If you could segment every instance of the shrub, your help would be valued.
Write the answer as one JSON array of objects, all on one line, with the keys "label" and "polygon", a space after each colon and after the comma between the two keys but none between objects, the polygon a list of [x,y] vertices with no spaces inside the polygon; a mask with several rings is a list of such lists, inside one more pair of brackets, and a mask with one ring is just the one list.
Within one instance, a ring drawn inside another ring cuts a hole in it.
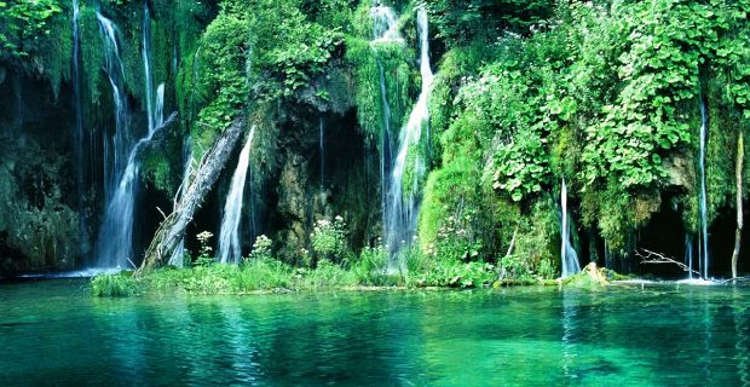
[{"label": "shrub", "polygon": [[214,259],[212,255],[213,248],[209,245],[209,241],[213,236],[214,234],[208,231],[203,231],[196,236],[200,244],[200,253],[195,261],[194,266],[206,266],[210,265],[214,263]]},{"label": "shrub", "polygon": [[128,297],[136,294],[137,286],[136,281],[129,272],[123,272],[125,273],[99,275],[93,278],[91,283],[92,287],[92,292],[94,296],[103,297]]},{"label": "shrub", "polygon": [[256,260],[272,259],[272,245],[273,243],[271,239],[264,235],[259,235],[253,245],[251,253],[249,258]]},{"label": "shrub", "polygon": [[336,216],[333,222],[323,219],[316,222],[311,238],[313,251],[319,260],[341,261],[346,258],[348,251],[348,246],[346,232],[346,223],[341,216]]}]

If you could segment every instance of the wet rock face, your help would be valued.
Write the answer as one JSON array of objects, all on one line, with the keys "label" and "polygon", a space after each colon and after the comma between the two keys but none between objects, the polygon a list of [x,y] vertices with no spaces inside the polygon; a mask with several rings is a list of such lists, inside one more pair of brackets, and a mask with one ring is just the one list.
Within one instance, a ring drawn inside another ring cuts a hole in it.
[{"label": "wet rock face", "polygon": [[74,185],[75,179],[71,161],[68,123],[69,108],[62,102],[66,96],[56,99],[49,96],[49,85],[13,74],[4,88],[0,88],[0,274],[21,271],[48,270],[61,270],[73,268],[84,247],[81,243],[79,215],[76,210],[77,198]]},{"label": "wet rock face", "polygon": [[13,152],[6,148],[0,161],[0,251],[6,252],[0,258],[0,271],[11,272],[15,271],[54,270],[70,269],[74,267],[80,250],[79,223],[78,214],[64,201],[65,195],[66,166],[64,157],[43,150],[33,141],[14,141]]},{"label": "wet rock face", "polygon": [[282,167],[279,178],[278,195],[279,199],[278,206],[278,212],[284,222],[284,229],[280,230],[278,239],[282,244],[280,254],[289,260],[294,260],[296,255],[309,244],[308,232],[305,231],[309,228],[309,195],[307,191],[309,187],[309,177],[307,173],[308,163],[300,154],[293,153],[288,155]]}]

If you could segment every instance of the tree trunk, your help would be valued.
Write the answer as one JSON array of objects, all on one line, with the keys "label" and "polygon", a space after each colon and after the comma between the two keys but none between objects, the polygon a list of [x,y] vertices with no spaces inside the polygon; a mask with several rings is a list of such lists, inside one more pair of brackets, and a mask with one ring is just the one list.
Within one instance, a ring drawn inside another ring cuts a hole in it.
[{"label": "tree trunk", "polygon": [[740,252],[743,223],[743,205],[742,174],[744,163],[744,133],[742,129],[740,129],[738,134],[736,164],[736,199],[737,225],[735,239],[735,243],[731,261],[732,269],[732,277],[737,279],[737,265]]},{"label": "tree trunk", "polygon": [[187,187],[183,187],[184,193],[176,204],[173,212],[162,221],[146,251],[143,263],[137,272],[137,274],[161,265],[170,257],[183,238],[187,226],[192,220],[195,212],[201,205],[220,175],[243,131],[245,121],[241,118],[237,118],[225,131],[221,133],[209,150],[203,157],[194,177],[190,182]]}]

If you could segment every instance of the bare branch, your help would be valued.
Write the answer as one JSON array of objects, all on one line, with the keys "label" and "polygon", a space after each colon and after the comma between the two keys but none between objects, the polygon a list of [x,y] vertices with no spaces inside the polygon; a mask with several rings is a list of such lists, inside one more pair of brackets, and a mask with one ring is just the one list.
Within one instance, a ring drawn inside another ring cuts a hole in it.
[{"label": "bare branch", "polygon": [[690,269],[690,267],[679,261],[675,259],[671,258],[659,253],[646,249],[641,248],[635,251],[635,255],[640,258],[642,264],[672,264],[676,265],[686,272],[691,272],[701,278],[703,278],[699,272],[695,270]]}]

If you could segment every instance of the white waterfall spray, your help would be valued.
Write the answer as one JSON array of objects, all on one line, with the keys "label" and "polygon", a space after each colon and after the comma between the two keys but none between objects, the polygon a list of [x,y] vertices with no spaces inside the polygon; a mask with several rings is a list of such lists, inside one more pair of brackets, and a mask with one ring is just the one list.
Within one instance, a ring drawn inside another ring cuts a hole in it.
[{"label": "white waterfall spray", "polygon": [[218,260],[222,263],[239,263],[241,255],[241,241],[239,235],[239,228],[243,203],[244,191],[249,163],[250,152],[255,131],[254,125],[250,131],[245,144],[241,151],[239,158],[237,167],[233,175],[229,192],[226,199],[219,235],[219,249]]},{"label": "white waterfall spray", "polygon": [[570,228],[569,223],[569,217],[567,209],[567,189],[564,177],[561,186],[561,263],[562,279],[581,271],[578,259],[577,254],[570,241],[570,237],[569,232]]},{"label": "white waterfall spray", "polygon": [[[420,58],[421,92],[405,126],[401,131],[399,138],[399,147],[391,175],[391,181],[387,197],[385,232],[386,245],[391,255],[390,263],[392,270],[402,245],[410,243],[415,231],[420,197],[418,190],[420,181],[426,172],[426,159],[416,150],[422,140],[422,131],[429,126],[429,102],[434,78],[429,58],[429,41],[428,18],[425,8],[421,5],[417,12],[417,24],[420,41]],[[408,171],[412,172],[411,186],[406,194],[403,186],[404,174]],[[410,152],[414,152],[413,157],[409,157]]]},{"label": "white waterfall spray", "polygon": [[701,274],[704,279],[708,279],[709,253],[708,230],[706,177],[705,165],[706,155],[707,129],[707,115],[705,102],[701,98],[700,111],[701,117],[700,140],[700,154],[699,163],[700,185],[700,192],[699,205],[700,209],[701,245],[699,251],[699,260],[701,268]]}]

